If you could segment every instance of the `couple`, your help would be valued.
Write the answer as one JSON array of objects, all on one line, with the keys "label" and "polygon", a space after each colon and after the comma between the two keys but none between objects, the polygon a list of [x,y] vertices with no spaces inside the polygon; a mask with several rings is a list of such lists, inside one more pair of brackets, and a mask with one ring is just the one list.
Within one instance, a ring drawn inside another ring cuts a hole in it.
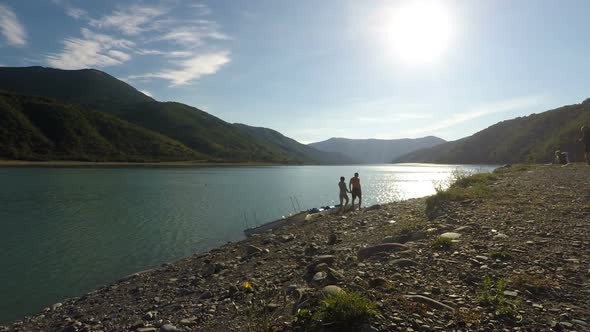
[{"label": "couple", "polygon": [[338,185],[340,189],[340,205],[341,207],[340,212],[342,213],[344,212],[349,200],[347,194],[348,192],[352,193],[352,208],[354,211],[354,203],[357,196],[359,199],[359,211],[361,207],[361,202],[362,196],[359,174],[355,173],[353,178],[351,178],[349,184],[349,188],[346,186],[344,177],[340,177],[340,181]]}]

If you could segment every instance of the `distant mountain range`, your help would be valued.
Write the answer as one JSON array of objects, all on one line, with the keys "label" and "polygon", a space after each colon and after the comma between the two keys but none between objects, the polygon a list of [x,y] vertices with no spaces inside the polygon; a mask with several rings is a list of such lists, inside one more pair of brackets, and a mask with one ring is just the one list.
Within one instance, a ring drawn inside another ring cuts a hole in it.
[{"label": "distant mountain range", "polygon": [[[4,117],[19,117],[18,125],[9,127],[6,121],[0,122],[0,156],[6,158],[37,159],[118,160],[196,160],[243,162],[311,163],[351,163],[351,159],[335,153],[324,153],[286,137],[270,129],[252,127],[240,124],[231,124],[191,106],[173,102],[158,102],[125,83],[103,72],[91,69],[83,70],[63,70],[40,67],[15,68],[11,67],[0,67],[0,89],[11,93],[3,96],[11,100],[0,104],[0,113]],[[112,124],[113,132],[95,130],[103,139],[104,147],[98,150],[88,149],[90,139],[99,140],[95,136],[90,137],[82,132],[98,126],[92,119],[99,118]],[[68,150],[54,140],[42,128],[53,128],[54,134],[61,137],[64,144],[71,139],[81,143],[78,147]],[[127,141],[144,144],[144,148],[135,147],[131,150],[122,149],[122,128],[129,128]],[[48,140],[36,139],[29,142],[26,147],[17,142],[33,132],[44,135]],[[77,114],[77,121],[65,121],[71,114]],[[40,116],[49,112],[55,112],[50,120]],[[24,128],[25,124],[29,131],[22,131],[16,128]],[[110,142],[110,149],[106,148],[106,142]],[[61,123],[56,119],[63,116]],[[37,97],[52,98],[42,100]],[[84,118],[88,126],[82,124]]]},{"label": "distant mountain range", "polygon": [[361,139],[331,138],[324,141],[308,144],[312,147],[322,151],[342,154],[360,163],[374,164],[375,163],[390,163],[395,159],[403,155],[419,149],[428,148],[447,142],[440,138],[432,136],[427,137],[412,139],[393,139],[389,140],[379,139]]},{"label": "distant mountain range", "polygon": [[483,164],[496,164],[526,162],[552,162],[556,150],[567,151],[571,161],[583,161],[583,145],[576,140],[581,136],[580,127],[584,125],[590,125],[590,98],[579,104],[569,105],[537,114],[517,118],[500,122],[471,136],[439,145],[435,147],[415,151],[395,159],[394,162],[456,163]]}]

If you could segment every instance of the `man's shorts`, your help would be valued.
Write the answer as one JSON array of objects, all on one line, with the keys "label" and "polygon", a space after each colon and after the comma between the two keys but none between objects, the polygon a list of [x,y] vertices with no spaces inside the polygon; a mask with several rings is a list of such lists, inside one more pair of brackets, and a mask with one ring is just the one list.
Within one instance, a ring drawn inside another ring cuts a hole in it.
[{"label": "man's shorts", "polygon": [[351,190],[353,200],[357,197],[361,198],[362,197],[362,193],[360,188],[353,188],[352,191]]}]

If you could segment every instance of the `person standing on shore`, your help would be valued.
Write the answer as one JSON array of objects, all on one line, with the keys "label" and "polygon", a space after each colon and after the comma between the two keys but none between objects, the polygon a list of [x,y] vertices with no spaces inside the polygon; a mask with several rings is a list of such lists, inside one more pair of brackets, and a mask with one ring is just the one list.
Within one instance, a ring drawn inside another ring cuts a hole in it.
[{"label": "person standing on shore", "polygon": [[359,210],[361,209],[362,195],[360,180],[359,175],[358,173],[354,173],[354,177],[351,178],[349,183],[350,191],[352,194],[352,201],[351,205],[354,210],[354,203],[357,196],[359,200]]},{"label": "person standing on shore", "polygon": [[350,192],[347,188],[345,183],[345,179],[342,175],[342,177],[340,177],[340,181],[338,184],[340,191],[339,196],[341,208],[340,209],[340,213],[344,213],[349,200],[347,193]]},{"label": "person standing on shore", "polygon": [[582,137],[578,140],[584,144],[584,154],[587,164],[590,165],[590,130],[587,126],[583,126],[581,127]]}]

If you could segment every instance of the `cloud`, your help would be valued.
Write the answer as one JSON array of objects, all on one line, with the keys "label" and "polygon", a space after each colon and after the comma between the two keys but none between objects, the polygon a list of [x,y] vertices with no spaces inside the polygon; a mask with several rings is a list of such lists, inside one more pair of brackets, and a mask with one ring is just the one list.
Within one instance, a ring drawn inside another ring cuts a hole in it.
[{"label": "cloud", "polygon": [[228,51],[224,51],[220,52],[199,55],[183,61],[174,69],[164,70],[159,72],[130,76],[127,78],[131,80],[141,78],[158,78],[167,80],[171,82],[173,86],[189,84],[193,81],[198,79],[203,76],[213,74],[220,70],[223,66],[231,61]]},{"label": "cloud", "polygon": [[50,54],[45,57],[48,64],[54,67],[65,69],[79,69],[93,67],[106,67],[121,64],[131,59],[131,56],[120,49],[126,50],[135,45],[133,42],[125,39],[117,39],[107,35],[95,33],[84,27],[81,31],[83,38],[68,38],[63,41],[64,49],[61,53],[56,53]]},{"label": "cloud", "polygon": [[205,40],[209,39],[214,40],[226,40],[230,38],[228,36],[218,31],[215,25],[207,24],[199,26],[177,27],[155,39],[157,41],[171,41],[175,43],[192,47],[199,46],[203,44]]},{"label": "cloud", "polygon": [[16,15],[8,6],[4,5],[0,5],[0,29],[9,44],[16,46],[23,46],[27,44],[27,37],[25,29],[23,25],[19,21]]},{"label": "cloud", "polygon": [[104,29],[112,29],[117,30],[126,35],[132,36],[140,34],[141,32],[153,30],[156,28],[150,24],[155,19],[167,13],[169,9],[161,7],[152,7],[136,5],[132,5],[132,6],[113,11],[110,15],[104,16],[98,19],[90,19],[89,24],[94,27]]},{"label": "cloud", "polygon": [[148,96],[153,98],[153,96],[149,91],[145,90],[139,90],[140,92]]},{"label": "cloud", "polygon": [[67,7],[66,9],[66,13],[67,15],[76,19],[84,18],[87,17],[88,13],[87,11],[79,8],[71,7]]},{"label": "cloud", "polygon": [[136,54],[141,55],[157,55],[172,58],[183,58],[190,57],[194,54],[193,53],[189,51],[166,51],[151,49],[140,49],[135,51]]},{"label": "cloud", "polygon": [[485,116],[493,114],[517,110],[532,107],[539,106],[545,98],[541,96],[524,96],[526,97],[515,98],[504,100],[483,105],[475,108],[467,112],[459,113],[453,115],[433,125],[420,128],[407,130],[402,132],[402,135],[412,135],[430,133],[444,129]]}]

